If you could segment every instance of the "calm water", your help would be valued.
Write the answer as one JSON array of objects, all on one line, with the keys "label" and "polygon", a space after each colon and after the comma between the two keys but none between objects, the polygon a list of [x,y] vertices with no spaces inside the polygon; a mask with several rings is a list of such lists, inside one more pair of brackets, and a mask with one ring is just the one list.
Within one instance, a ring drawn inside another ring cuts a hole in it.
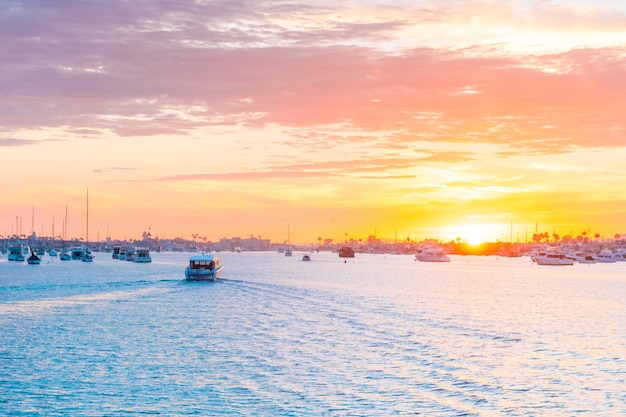
[{"label": "calm water", "polygon": [[626,263],[549,267],[533,265],[528,258],[453,257],[450,264],[417,263],[410,255],[359,255],[345,263],[333,253],[313,253],[311,262],[302,262],[300,252],[290,258],[277,253],[217,253],[225,267],[222,283],[185,283],[183,273],[189,253],[154,253],[152,265],[112,260],[109,254],[99,253],[93,263],[52,260],[46,255],[39,267],[0,259],[0,415],[101,415],[356,416],[613,416],[626,415]]}]

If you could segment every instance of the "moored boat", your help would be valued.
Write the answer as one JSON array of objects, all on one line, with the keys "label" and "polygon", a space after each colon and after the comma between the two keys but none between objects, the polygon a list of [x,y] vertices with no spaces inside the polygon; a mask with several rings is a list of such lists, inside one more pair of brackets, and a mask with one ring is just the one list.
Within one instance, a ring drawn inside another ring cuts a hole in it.
[{"label": "moored boat", "polygon": [[138,248],[135,255],[134,260],[134,262],[139,263],[150,263],[152,260],[149,251],[149,249],[145,248]]},{"label": "moored boat", "polygon": [[565,266],[574,264],[574,259],[568,257],[563,253],[556,251],[548,251],[544,252],[540,252],[531,256],[532,261],[538,265],[559,266]]},{"label": "moored boat", "polygon": [[70,253],[72,261],[73,260],[82,260],[84,255],[85,255],[85,251],[83,247],[81,246],[74,246],[73,248],[72,246]]},{"label": "moored boat", "polygon": [[41,258],[37,255],[35,251],[31,249],[31,254],[27,259],[27,263],[33,265],[37,265],[41,263]]},{"label": "moored boat", "polygon": [[435,248],[428,248],[420,251],[414,255],[416,260],[423,262],[450,262],[450,259],[443,249]]},{"label": "moored boat", "polygon": [[223,267],[219,262],[218,258],[211,254],[207,254],[203,253],[203,254],[191,256],[189,260],[189,264],[185,270],[185,276],[187,281],[214,281],[220,278]]},{"label": "moored boat", "polygon": [[603,248],[596,256],[596,261],[599,263],[613,263],[617,262],[617,259],[612,251],[604,249]]},{"label": "moored boat", "polygon": [[341,258],[354,258],[355,256],[354,250],[350,247],[346,246],[342,246],[338,251],[338,256]]},{"label": "moored boat", "polygon": [[310,255],[308,254],[304,254],[302,258],[302,261],[311,261]]},{"label": "moored boat", "polygon": [[11,261],[24,261],[25,257],[23,251],[23,245],[15,245],[9,247],[8,260]]},{"label": "moored boat", "polygon": [[86,249],[82,257],[82,261],[85,262],[93,262],[94,258],[94,257],[89,249]]}]

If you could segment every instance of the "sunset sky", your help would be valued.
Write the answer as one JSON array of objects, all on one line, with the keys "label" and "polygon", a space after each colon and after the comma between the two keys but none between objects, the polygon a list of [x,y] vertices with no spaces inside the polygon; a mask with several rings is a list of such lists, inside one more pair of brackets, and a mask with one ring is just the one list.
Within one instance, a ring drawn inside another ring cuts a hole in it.
[{"label": "sunset sky", "polygon": [[620,0],[552,1],[475,1],[365,0],[339,1],[170,0],[96,1],[2,0],[0,10],[0,236],[15,233],[21,217],[23,234],[53,235],[61,235],[67,205],[67,237],[86,237],[86,194],[89,189],[89,236],[136,239],[146,230],[161,238],[204,236],[213,241],[232,236],[256,236],[284,242],[290,226],[292,242],[316,242],[318,237],[335,239],[377,237],[385,239],[510,240],[524,240],[536,231],[578,236],[583,230],[609,238],[626,230],[626,2]]}]

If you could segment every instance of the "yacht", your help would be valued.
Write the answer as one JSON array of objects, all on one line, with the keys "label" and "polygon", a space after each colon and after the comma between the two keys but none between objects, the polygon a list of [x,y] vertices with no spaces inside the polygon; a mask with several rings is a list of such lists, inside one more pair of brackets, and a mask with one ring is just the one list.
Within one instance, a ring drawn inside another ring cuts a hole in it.
[{"label": "yacht", "polygon": [[135,249],[133,248],[128,248],[126,252],[126,258],[124,258],[128,261],[135,261],[136,254],[135,253]]},{"label": "yacht", "polygon": [[531,256],[532,261],[539,265],[565,266],[574,264],[574,259],[568,257],[563,253],[556,251],[547,251],[545,252],[540,252]]},{"label": "yacht", "polygon": [[11,261],[24,261],[25,257],[23,251],[23,245],[15,245],[9,247],[8,260]]},{"label": "yacht", "polygon": [[138,248],[135,255],[134,260],[137,263],[150,263],[152,260],[149,251],[149,249],[143,248]]},{"label": "yacht", "polygon": [[599,263],[613,263],[617,262],[617,258],[615,257],[613,252],[609,250],[602,250],[601,252],[596,255],[596,261]]},{"label": "yacht", "polygon": [[85,254],[85,249],[81,246],[74,246],[75,247],[72,247],[70,253],[72,261],[73,260],[82,260]]},{"label": "yacht", "polygon": [[203,254],[191,256],[189,260],[189,264],[185,270],[185,276],[187,281],[215,281],[220,278],[223,266],[219,264],[219,259],[211,254],[201,253]]},{"label": "yacht", "polygon": [[435,248],[428,248],[417,252],[415,255],[415,259],[421,262],[450,262],[450,259],[443,249]]}]

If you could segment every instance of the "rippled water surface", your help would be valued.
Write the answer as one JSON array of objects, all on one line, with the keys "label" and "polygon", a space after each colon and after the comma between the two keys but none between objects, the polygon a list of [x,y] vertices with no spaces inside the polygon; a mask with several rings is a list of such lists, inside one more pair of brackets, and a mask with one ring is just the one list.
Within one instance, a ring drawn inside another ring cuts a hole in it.
[{"label": "rippled water surface", "polygon": [[182,277],[189,253],[155,253],[151,265],[112,260],[110,254],[98,253],[94,263],[53,260],[46,255],[39,267],[0,259],[0,415],[117,415],[384,416],[403,415],[446,416],[626,416],[626,263],[549,267],[535,266],[528,258],[452,257],[452,263],[440,264],[415,262],[411,256],[359,254],[345,263],[333,253],[313,253],[311,262],[301,262],[299,252],[290,258],[277,253],[217,253],[225,267],[221,282],[186,283]]}]

